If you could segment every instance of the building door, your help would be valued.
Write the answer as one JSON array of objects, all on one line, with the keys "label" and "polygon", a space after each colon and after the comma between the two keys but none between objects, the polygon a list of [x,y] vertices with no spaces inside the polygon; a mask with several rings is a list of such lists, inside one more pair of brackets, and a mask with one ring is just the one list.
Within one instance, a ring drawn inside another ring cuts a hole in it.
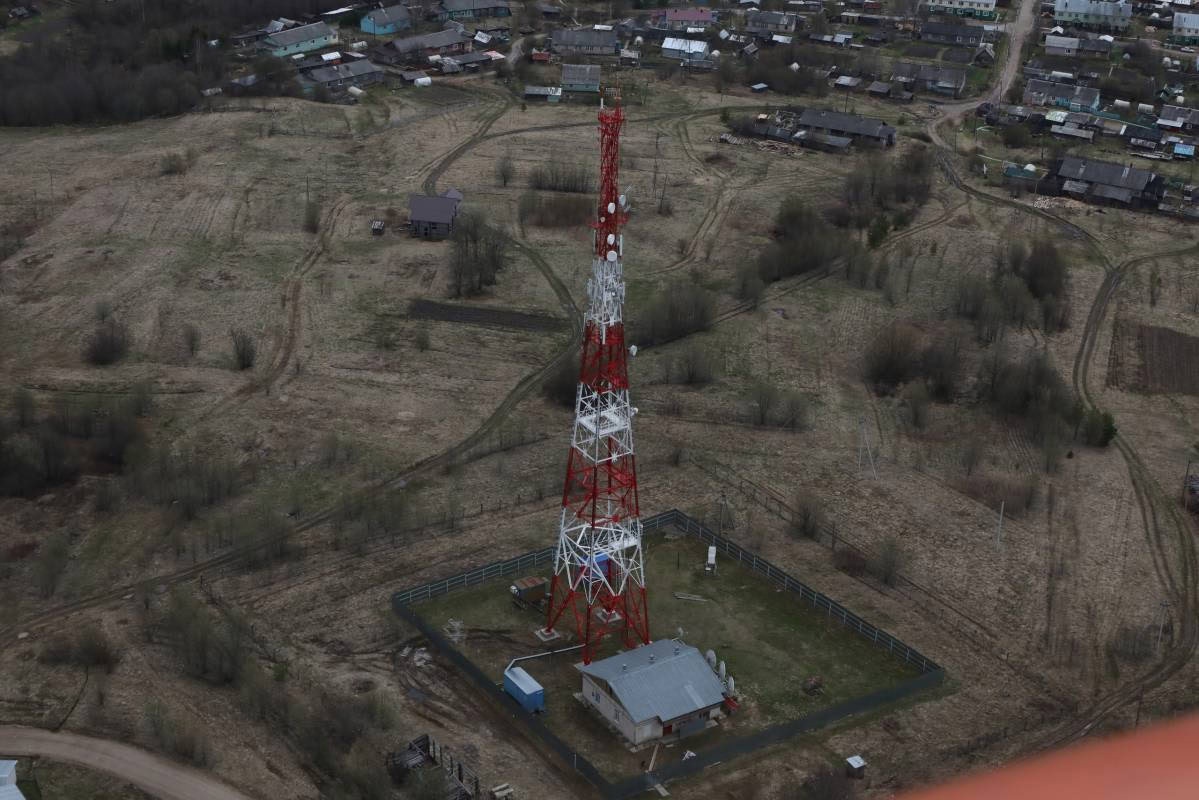
[{"label": "building door", "polygon": [[673,724],[668,724],[663,726],[663,735],[667,735],[673,732]]}]

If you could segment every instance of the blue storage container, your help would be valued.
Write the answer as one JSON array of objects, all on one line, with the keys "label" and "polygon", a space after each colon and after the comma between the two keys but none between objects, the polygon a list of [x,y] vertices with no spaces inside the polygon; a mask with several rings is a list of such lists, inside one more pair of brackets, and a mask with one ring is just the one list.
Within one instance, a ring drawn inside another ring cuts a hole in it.
[{"label": "blue storage container", "polygon": [[544,711],[544,691],[541,685],[521,667],[513,667],[504,672],[504,689],[511,696],[527,711],[534,713]]}]

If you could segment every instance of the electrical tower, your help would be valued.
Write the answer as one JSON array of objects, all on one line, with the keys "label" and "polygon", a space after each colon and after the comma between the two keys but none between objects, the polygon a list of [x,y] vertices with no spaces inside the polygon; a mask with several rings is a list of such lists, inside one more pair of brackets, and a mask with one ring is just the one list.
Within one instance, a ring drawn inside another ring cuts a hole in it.
[{"label": "electrical tower", "polygon": [[619,140],[624,117],[618,98],[614,107],[599,110],[599,127],[601,151],[599,201],[591,277],[589,281],[574,422],[563,493],[563,504],[544,637],[549,637],[569,609],[586,664],[592,661],[604,636],[618,631],[626,648],[650,642],[632,426],[636,409],[630,406],[625,333],[622,319],[625,285],[623,280],[621,227],[625,219],[624,200],[618,190]]}]

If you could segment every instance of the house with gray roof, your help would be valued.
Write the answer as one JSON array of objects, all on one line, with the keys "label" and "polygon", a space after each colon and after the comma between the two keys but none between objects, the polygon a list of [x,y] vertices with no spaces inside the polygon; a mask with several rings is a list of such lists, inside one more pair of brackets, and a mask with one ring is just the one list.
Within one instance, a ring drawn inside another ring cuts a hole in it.
[{"label": "house with gray roof", "polygon": [[882,120],[829,110],[812,108],[805,108],[798,118],[796,124],[798,130],[813,133],[846,138],[856,142],[866,142],[884,146],[891,146],[895,144],[897,131]]},{"label": "house with gray roof", "polygon": [[1059,25],[1064,24],[1106,30],[1121,31],[1127,29],[1131,21],[1133,10],[1133,3],[1108,0],[1054,0],[1054,19]]},{"label": "house with gray roof", "polygon": [[512,15],[508,0],[442,0],[438,18],[443,21],[465,19],[480,19],[492,17],[506,17]]},{"label": "house with gray roof", "polygon": [[578,668],[582,674],[582,699],[634,746],[669,736],[683,737],[704,731],[717,715],[724,700],[723,684],[698,649],[677,640],[661,640]]},{"label": "house with gray roof", "polygon": [[591,28],[579,28],[577,29],[556,29],[549,36],[549,48],[557,54],[589,55],[617,55],[621,46],[619,38],[615,30],[599,30]]},{"label": "house with gray roof", "polygon": [[373,58],[389,65],[409,61],[422,61],[430,55],[450,55],[472,51],[473,39],[456,25],[437,32],[396,39],[373,51]]},{"label": "house with gray roof", "polygon": [[368,60],[363,59],[314,69],[308,73],[307,79],[332,91],[347,89],[351,86],[364,86],[383,81],[384,73],[382,69]]},{"label": "house with gray roof", "polygon": [[566,92],[581,92],[598,94],[600,90],[601,70],[598,65],[578,65],[566,64],[562,66],[561,81],[561,89]]},{"label": "house with gray roof", "polygon": [[1034,79],[1027,82],[1022,101],[1024,105],[1041,106],[1054,106],[1068,109],[1072,111],[1082,111],[1097,112],[1100,106],[1100,91],[1096,88]]},{"label": "house with gray roof", "polygon": [[1067,156],[1054,164],[1050,171],[1056,180],[1058,192],[1088,201],[1128,206],[1156,208],[1163,199],[1167,183],[1163,177],[1150,171],[1134,167],[1130,164],[1122,164],[1086,158]]},{"label": "house with gray roof", "polygon": [[277,57],[285,57],[320,49],[338,42],[338,34],[323,21],[312,24],[281,30],[266,37],[262,42],[262,47]]},{"label": "house with gray roof", "polygon": [[423,195],[413,194],[409,196],[409,230],[411,236],[429,239],[439,239],[448,237],[453,232],[453,225],[463,198],[462,193],[455,189],[451,189],[440,195]]},{"label": "house with gray roof", "polygon": [[745,16],[745,27],[750,33],[768,38],[775,33],[782,34],[787,34],[795,32],[797,28],[797,17],[793,14],[771,11],[748,11]]},{"label": "house with gray roof", "polygon": [[390,7],[375,9],[361,18],[360,25],[361,29],[364,33],[383,36],[388,35],[393,35],[401,31],[410,29],[412,25],[410,13],[407,7],[402,5],[395,5]]},{"label": "house with gray roof", "polygon": [[985,30],[983,26],[958,23],[930,22],[921,23],[918,35],[921,40],[933,43],[955,46],[976,47],[984,41]]},{"label": "house with gray roof", "polygon": [[966,70],[921,63],[907,62],[897,62],[892,69],[892,80],[913,91],[922,90],[954,97],[959,96],[966,84]]}]

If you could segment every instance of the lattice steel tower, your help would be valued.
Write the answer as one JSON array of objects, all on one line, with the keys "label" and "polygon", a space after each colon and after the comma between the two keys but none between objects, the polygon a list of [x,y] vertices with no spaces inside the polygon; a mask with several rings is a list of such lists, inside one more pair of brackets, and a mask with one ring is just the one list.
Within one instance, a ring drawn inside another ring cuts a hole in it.
[{"label": "lattice steel tower", "polygon": [[585,663],[591,662],[603,637],[618,630],[627,648],[650,642],[632,426],[636,409],[630,406],[626,343],[622,315],[625,292],[622,263],[623,247],[621,227],[626,217],[618,187],[619,140],[624,117],[618,98],[615,106],[599,110],[601,156],[599,201],[592,274],[589,280],[575,416],[563,494],[563,503],[546,629],[551,634],[565,612],[570,609]]}]

